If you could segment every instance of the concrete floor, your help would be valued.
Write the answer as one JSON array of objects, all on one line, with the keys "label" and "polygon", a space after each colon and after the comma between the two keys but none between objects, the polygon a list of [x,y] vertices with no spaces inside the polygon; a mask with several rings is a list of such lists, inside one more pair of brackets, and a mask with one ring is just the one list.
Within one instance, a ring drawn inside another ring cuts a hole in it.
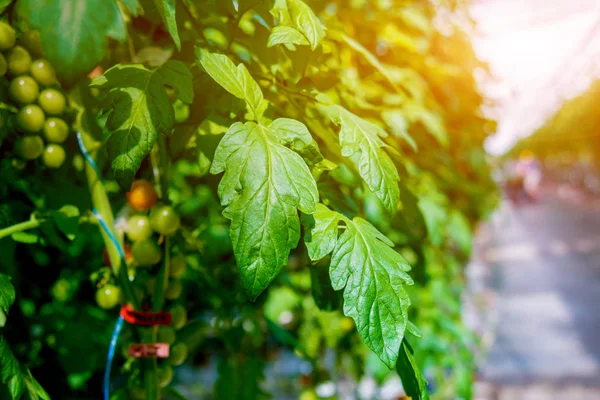
[{"label": "concrete floor", "polygon": [[489,351],[482,361],[476,395],[477,400],[551,400],[555,399],[584,400],[600,399],[600,208],[589,202],[577,203],[549,191],[539,203],[515,208],[507,205],[493,221],[484,229],[483,248],[470,273],[479,276],[480,293],[487,293],[492,305],[484,314],[493,327]]}]

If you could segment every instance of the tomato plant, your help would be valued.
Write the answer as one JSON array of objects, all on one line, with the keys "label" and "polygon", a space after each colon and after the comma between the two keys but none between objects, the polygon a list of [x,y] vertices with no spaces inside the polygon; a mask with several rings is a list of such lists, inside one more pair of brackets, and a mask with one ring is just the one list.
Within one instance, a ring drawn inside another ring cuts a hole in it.
[{"label": "tomato plant", "polygon": [[476,337],[462,325],[460,300],[474,225],[494,207],[497,197],[482,143],[495,124],[481,116],[482,101],[473,74],[480,67],[465,32],[449,18],[434,25],[435,16],[464,12],[462,2],[445,1],[161,0],[11,0],[0,2],[0,73],[3,87],[0,112],[0,249],[3,259],[0,281],[2,398],[112,398],[187,398],[183,372],[215,367],[217,379],[203,390],[218,399],[265,399],[265,367],[284,354],[306,360],[287,391],[301,398],[336,397],[345,385],[353,386],[367,375],[379,384],[399,374],[405,394],[413,399],[469,397]]}]

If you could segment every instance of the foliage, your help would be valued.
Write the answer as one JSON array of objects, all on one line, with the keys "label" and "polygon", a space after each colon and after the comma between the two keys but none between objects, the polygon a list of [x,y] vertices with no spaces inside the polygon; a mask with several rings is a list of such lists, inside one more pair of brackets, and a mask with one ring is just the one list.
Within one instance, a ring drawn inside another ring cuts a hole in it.
[{"label": "foliage", "polygon": [[[53,170],[34,157],[25,162],[17,144],[27,135],[13,121],[20,105],[10,96],[3,96],[0,159],[0,247],[4,260],[0,277],[0,307],[5,313],[15,297],[18,305],[2,332],[2,382],[22,382],[9,394],[17,400],[26,389],[31,397],[68,399],[98,397],[118,301],[159,310],[177,310],[178,325],[156,329],[125,326],[118,345],[156,341],[186,345],[187,363],[131,358],[117,351],[112,378],[114,398],[198,398],[184,381],[186,369],[201,369],[203,360],[216,360],[218,379],[202,393],[213,392],[215,398],[266,398],[273,387],[268,372],[274,356],[291,351],[309,366],[287,391],[308,393],[343,375],[351,386],[368,374],[380,382],[399,373],[407,396],[427,400],[429,393],[469,398],[475,339],[461,323],[460,297],[475,224],[492,209],[497,198],[482,144],[494,123],[481,117],[482,100],[472,74],[480,66],[463,31],[449,22],[442,33],[432,22],[439,10],[450,14],[460,6],[450,1],[358,1],[248,0],[240,1],[142,0],[66,2],[62,0],[15,0],[4,10],[4,19],[17,29],[17,42],[35,56],[37,30],[44,56],[54,67],[70,104],[63,116],[71,131],[64,143],[66,162]],[[17,77],[7,72],[5,86]],[[81,157],[82,147],[93,162]],[[325,355],[334,350],[333,364]],[[114,241],[124,248],[122,257]]]}]

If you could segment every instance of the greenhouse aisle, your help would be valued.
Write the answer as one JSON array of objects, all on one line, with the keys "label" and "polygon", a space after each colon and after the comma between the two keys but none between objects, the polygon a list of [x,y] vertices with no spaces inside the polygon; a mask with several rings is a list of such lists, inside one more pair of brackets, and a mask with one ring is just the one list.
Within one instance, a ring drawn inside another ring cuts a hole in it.
[{"label": "greenhouse aisle", "polygon": [[483,229],[479,238],[479,253],[469,269],[471,288],[486,303],[478,328],[489,348],[482,358],[476,393],[476,400],[541,399],[600,400],[600,204],[565,188],[553,188],[546,191],[540,202],[516,207],[506,204],[501,212]]}]

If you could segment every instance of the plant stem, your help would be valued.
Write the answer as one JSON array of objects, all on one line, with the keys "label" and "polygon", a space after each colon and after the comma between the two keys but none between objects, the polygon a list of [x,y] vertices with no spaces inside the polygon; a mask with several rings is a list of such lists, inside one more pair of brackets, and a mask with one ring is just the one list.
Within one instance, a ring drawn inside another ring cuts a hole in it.
[{"label": "plant stem", "polygon": [[44,220],[31,220],[23,222],[8,227],[0,230],[0,239],[11,235],[15,233],[20,232],[38,227]]},{"label": "plant stem", "polygon": [[[116,237],[113,226],[114,224],[114,219],[111,205],[101,180],[92,166],[86,162],[85,170],[93,206],[94,206],[106,224],[111,233]],[[140,304],[136,296],[130,283],[126,265],[121,268],[121,257],[117,248],[110,239],[108,234],[102,229],[100,231],[105,243],[106,247],[113,270],[125,295],[126,300],[137,310],[141,310]],[[88,134],[82,133],[84,139],[84,143],[89,143],[93,141]],[[90,152],[92,158],[96,157],[97,150],[95,149]]]}]

